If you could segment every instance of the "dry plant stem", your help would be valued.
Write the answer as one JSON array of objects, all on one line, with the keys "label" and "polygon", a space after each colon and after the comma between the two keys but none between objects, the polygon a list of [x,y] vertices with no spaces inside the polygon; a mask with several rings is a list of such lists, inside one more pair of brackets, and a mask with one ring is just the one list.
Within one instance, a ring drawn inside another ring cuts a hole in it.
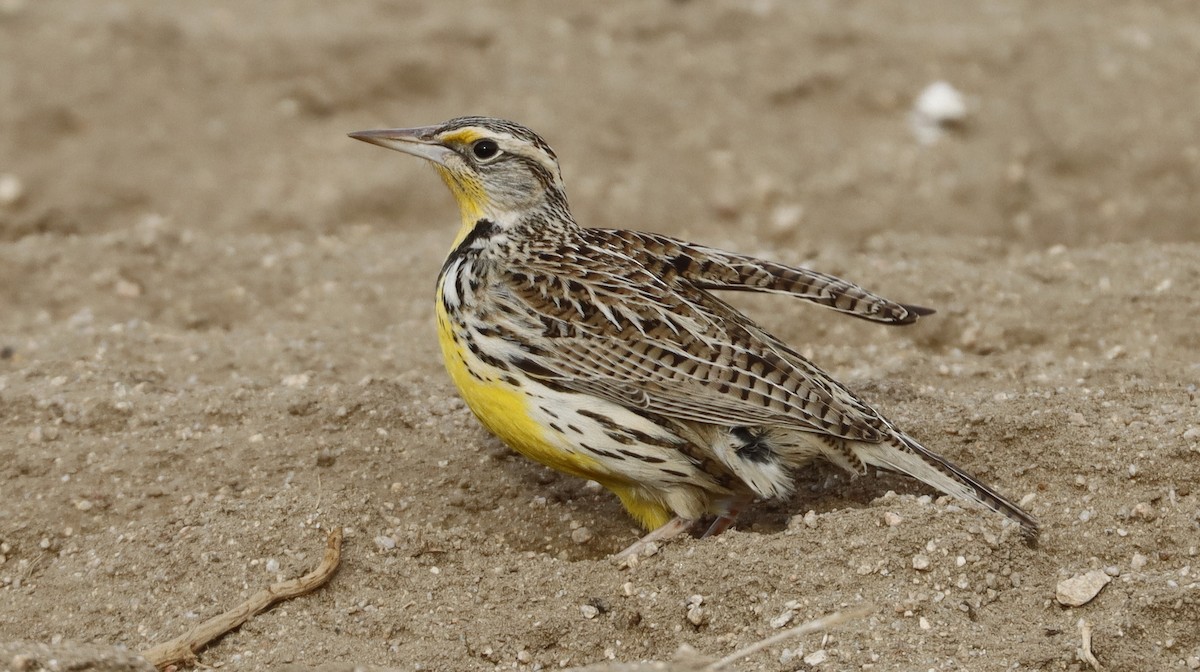
[{"label": "dry plant stem", "polygon": [[1102,672],[1102,667],[1092,651],[1092,629],[1091,625],[1081,618],[1078,623],[1081,635],[1081,647],[1076,651],[1080,659],[1087,663],[1097,672]]},{"label": "dry plant stem", "polygon": [[161,670],[169,666],[194,663],[195,654],[211,642],[243,624],[254,616],[268,609],[276,603],[303,595],[318,589],[330,579],[339,565],[342,539],[342,528],[335,528],[329,534],[323,559],[315,570],[301,577],[273,584],[255,593],[236,607],[208,620],[181,636],[153,647],[141,653],[142,657]]},{"label": "dry plant stem", "polygon": [[738,650],[731,654],[702,668],[700,672],[717,672],[736,662],[782,641],[812,633],[822,631],[847,621],[862,617],[871,612],[874,608],[867,606],[860,606],[849,610],[836,612],[808,622],[781,632]]}]

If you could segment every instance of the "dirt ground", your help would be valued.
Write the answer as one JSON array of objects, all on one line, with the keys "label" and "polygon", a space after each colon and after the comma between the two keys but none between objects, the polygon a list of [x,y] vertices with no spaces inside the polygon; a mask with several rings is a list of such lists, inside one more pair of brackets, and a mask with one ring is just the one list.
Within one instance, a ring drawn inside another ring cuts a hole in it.
[{"label": "dirt ground", "polygon": [[[774,647],[736,665],[737,670],[1082,670],[1080,619],[1092,627],[1091,650],[1105,671],[1200,669],[1200,178],[1200,12],[1190,0],[1157,3],[676,1],[470,3],[266,1],[0,0],[0,643],[0,668],[75,660],[84,668],[127,669],[131,662],[76,643],[144,650],[229,607],[267,583],[314,567],[330,527],[346,527],[344,563],[328,587],[263,614],[201,653],[202,665],[242,670],[357,663],[411,670],[555,669],[611,660],[669,659],[681,643],[716,658],[793,625],[848,606],[872,605],[870,616]],[[558,150],[576,216],[585,225],[653,230],[836,273],[897,299],[939,309],[913,328],[883,328],[780,297],[735,297],[743,308],[869,399],[910,433],[1028,506],[1045,525],[1039,547],[1027,547],[998,516],[958,507],[899,477],[848,479],[828,468],[809,470],[792,503],[760,505],[720,538],[675,542],[631,570],[606,559],[639,533],[611,494],[518,458],[477,425],[441,368],[433,330],[432,284],[458,221],[448,193],[419,161],[346,139],[349,130],[434,123],[463,113],[511,117],[536,129]],[[933,145],[915,139],[908,113],[921,89],[943,79],[966,94],[968,117]],[[1094,569],[1112,578],[1092,602],[1072,609],[1056,602],[1057,583]]]}]

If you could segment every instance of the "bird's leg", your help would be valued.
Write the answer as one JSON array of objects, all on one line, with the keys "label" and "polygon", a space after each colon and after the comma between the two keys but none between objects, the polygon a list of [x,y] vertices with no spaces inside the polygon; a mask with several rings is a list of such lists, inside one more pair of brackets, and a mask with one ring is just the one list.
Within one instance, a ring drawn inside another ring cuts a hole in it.
[{"label": "bird's leg", "polygon": [[724,512],[715,519],[701,537],[702,538],[718,535],[730,527],[736,520],[741,511],[752,503],[753,498],[748,496],[740,496],[729,500]]},{"label": "bird's leg", "polygon": [[693,525],[695,521],[677,516],[650,532],[628,547],[613,556],[614,560],[621,561],[639,555],[651,545],[671,539],[686,531]]}]

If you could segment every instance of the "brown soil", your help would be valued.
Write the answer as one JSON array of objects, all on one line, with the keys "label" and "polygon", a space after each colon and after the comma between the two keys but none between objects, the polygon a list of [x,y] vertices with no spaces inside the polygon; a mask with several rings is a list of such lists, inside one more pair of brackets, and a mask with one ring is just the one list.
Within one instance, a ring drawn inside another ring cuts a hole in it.
[{"label": "brown soil", "polygon": [[[876,607],[867,618],[780,646],[740,664],[739,670],[1081,670],[1079,619],[1094,627],[1093,651],[1105,670],[1180,670],[1200,666],[1200,322],[1200,69],[1200,15],[1192,3],[739,2],[477,3],[0,0],[0,535],[0,639],[147,648],[230,606],[272,580],[310,570],[332,525],[348,528],[343,567],[328,587],[263,614],[201,654],[202,663],[236,669],[356,662],[411,670],[546,669],[613,660],[667,659],[683,642],[716,657],[769,635],[789,610],[794,624],[860,602]],[[612,495],[517,458],[477,425],[442,372],[432,326],[432,283],[457,222],[450,196],[418,161],[346,139],[348,130],[432,123],[465,113],[510,117],[534,127],[556,147],[582,224],[654,230],[829,271],[940,313],[911,328],[886,329],[781,298],[744,298],[738,303],[864,395],[915,436],[1018,499],[1028,495],[1045,528],[1039,548],[1026,547],[996,515],[961,509],[900,478],[847,479],[827,468],[806,472],[794,502],[760,506],[720,538],[675,542],[631,571],[606,560],[638,534]],[[905,118],[918,91],[941,78],[968,94],[969,118],[935,145],[917,143]],[[1057,582],[1098,567],[1114,578],[1089,605],[1065,609],[1054,600]],[[686,618],[694,594],[704,612]]]}]

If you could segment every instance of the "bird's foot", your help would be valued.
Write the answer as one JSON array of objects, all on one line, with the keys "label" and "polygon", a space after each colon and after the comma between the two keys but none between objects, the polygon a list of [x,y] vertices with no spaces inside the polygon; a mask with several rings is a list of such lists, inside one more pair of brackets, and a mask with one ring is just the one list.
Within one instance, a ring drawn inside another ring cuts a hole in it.
[{"label": "bird's foot", "polygon": [[660,542],[665,542],[689,530],[695,521],[677,516],[671,520],[647,534],[631,545],[612,557],[619,565],[626,566],[636,564],[638,558],[650,556],[657,552]]}]

